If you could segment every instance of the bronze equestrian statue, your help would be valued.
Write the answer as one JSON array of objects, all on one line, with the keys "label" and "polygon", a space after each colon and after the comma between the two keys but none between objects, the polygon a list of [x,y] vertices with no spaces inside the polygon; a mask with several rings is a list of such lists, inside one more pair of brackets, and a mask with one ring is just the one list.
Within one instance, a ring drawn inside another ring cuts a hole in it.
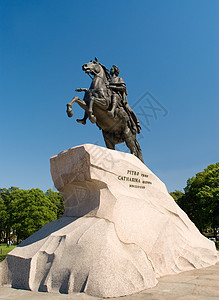
[{"label": "bronze equestrian statue", "polygon": [[127,96],[126,84],[122,78],[118,76],[119,74],[119,70],[117,66],[113,65],[109,73],[108,69],[95,58],[95,60],[83,65],[82,70],[86,72],[89,76],[93,75],[92,81],[89,89],[83,88],[76,89],[77,92],[85,92],[83,100],[76,96],[67,105],[67,113],[69,117],[73,116],[72,106],[76,102],[85,110],[84,119],[77,119],[77,122],[85,125],[87,118],[93,123],[95,123],[102,131],[105,143],[107,148],[115,150],[115,145],[120,143],[125,142],[131,153],[138,157],[143,162],[142,152],[139,144],[136,138],[136,134],[140,132],[141,128],[137,117],[128,104],[126,96]]}]

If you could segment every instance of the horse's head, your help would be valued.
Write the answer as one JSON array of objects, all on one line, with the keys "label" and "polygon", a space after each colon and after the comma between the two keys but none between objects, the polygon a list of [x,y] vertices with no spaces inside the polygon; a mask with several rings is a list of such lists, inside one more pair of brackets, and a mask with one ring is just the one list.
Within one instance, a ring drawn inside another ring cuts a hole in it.
[{"label": "horse's head", "polygon": [[95,75],[101,72],[102,68],[101,65],[95,57],[95,61],[92,61],[91,59],[91,61],[87,63],[82,66],[82,70],[86,72],[88,74]]}]

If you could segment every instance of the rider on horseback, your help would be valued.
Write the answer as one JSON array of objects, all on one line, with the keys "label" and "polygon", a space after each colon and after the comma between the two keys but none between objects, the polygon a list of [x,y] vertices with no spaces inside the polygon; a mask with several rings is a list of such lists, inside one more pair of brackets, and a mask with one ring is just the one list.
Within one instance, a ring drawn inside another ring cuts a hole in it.
[{"label": "rider on horseback", "polygon": [[141,128],[137,117],[128,104],[126,96],[127,94],[126,85],[124,81],[119,75],[119,69],[114,64],[109,72],[105,66],[98,62],[98,61],[95,57],[95,61],[91,61],[83,65],[81,69],[89,75],[93,75],[91,84],[89,89],[77,89],[76,92],[85,92],[83,100],[76,96],[67,104],[67,113],[69,117],[73,117],[72,104],[77,103],[80,107],[86,111],[83,119],[77,120],[79,123],[86,124],[86,120],[88,117],[91,122],[96,124],[102,131],[103,137],[107,148],[114,150],[116,145],[125,142],[131,153],[139,158],[143,163],[143,159],[141,149],[135,134],[140,133]]},{"label": "rider on horseback", "polygon": [[139,121],[137,117],[129,105],[126,97],[128,93],[127,92],[126,85],[124,81],[121,77],[118,77],[119,73],[120,72],[118,67],[114,65],[111,67],[110,72],[111,77],[109,83],[109,88],[110,88],[112,92],[111,101],[111,110],[107,113],[112,117],[116,116],[115,115],[115,110],[118,106],[118,108],[123,108],[128,115],[129,117],[129,121],[131,126],[128,126],[138,133],[140,133],[141,128],[139,124]]},{"label": "rider on horseback", "polygon": [[[127,114],[129,118],[128,117],[129,126],[133,132],[141,133],[140,132],[141,128],[139,124],[139,121],[137,117],[129,105],[126,96],[128,94],[126,89],[126,85],[124,81],[121,77],[118,76],[120,71],[118,67],[114,65],[113,65],[110,71],[109,87],[112,92],[111,99],[110,111],[108,111],[108,115],[113,118],[115,117],[115,112],[116,108],[118,108],[117,112],[122,110]],[[85,125],[88,117],[88,114],[85,110],[85,113],[83,119],[77,119],[77,123],[78,122],[82,124]],[[78,92],[84,91],[85,93],[90,91],[89,90],[84,88],[82,89],[76,89],[77,93]],[[125,115],[123,114],[118,114],[121,115]]]}]

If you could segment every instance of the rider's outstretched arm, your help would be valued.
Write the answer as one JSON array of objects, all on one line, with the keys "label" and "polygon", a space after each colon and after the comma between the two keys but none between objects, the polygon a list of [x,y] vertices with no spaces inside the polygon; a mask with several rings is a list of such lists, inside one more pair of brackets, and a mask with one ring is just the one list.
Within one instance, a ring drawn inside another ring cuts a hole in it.
[{"label": "rider's outstretched arm", "polygon": [[85,92],[89,89],[87,88],[79,88],[74,91],[78,92]]}]

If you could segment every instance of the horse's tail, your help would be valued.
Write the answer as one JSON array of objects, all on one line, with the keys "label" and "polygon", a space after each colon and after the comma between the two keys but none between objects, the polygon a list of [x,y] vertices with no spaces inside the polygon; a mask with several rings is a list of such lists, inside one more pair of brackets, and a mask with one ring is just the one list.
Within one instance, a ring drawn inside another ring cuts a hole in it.
[{"label": "horse's tail", "polygon": [[141,149],[139,142],[138,143],[137,139],[135,139],[135,144],[137,157],[144,163],[144,162]]}]

